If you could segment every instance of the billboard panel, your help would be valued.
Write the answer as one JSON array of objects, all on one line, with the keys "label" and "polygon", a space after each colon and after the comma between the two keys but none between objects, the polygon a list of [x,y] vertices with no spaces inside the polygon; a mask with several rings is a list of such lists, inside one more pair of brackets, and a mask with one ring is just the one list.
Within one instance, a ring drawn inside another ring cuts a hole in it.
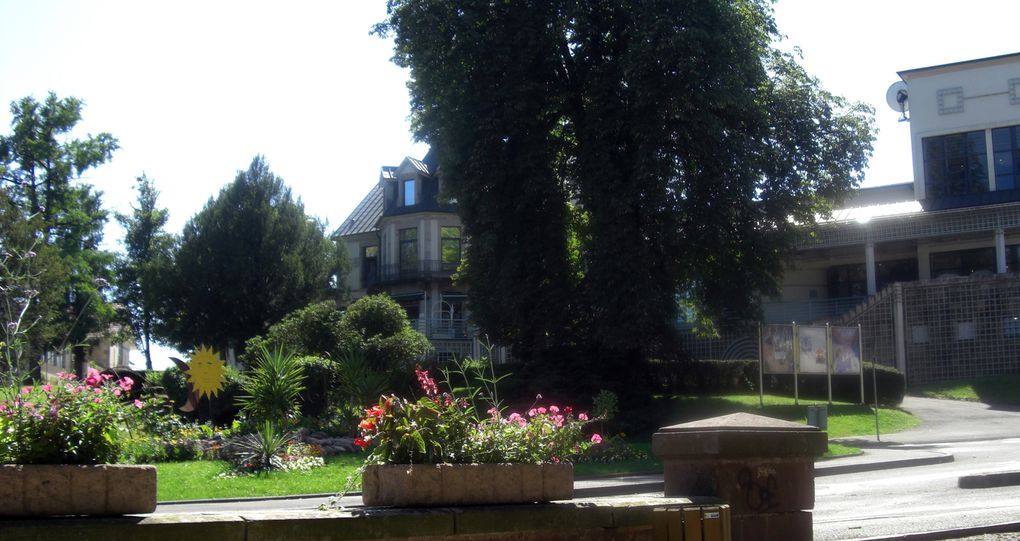
[{"label": "billboard panel", "polygon": [[828,365],[828,352],[825,326],[800,326],[798,330],[799,344],[799,360],[798,369],[800,373],[826,374]]},{"label": "billboard panel", "polygon": [[833,374],[840,375],[859,375],[861,371],[860,329],[856,327],[835,327],[831,327]]},{"label": "billboard panel", "polygon": [[793,325],[772,325],[762,326],[762,368],[765,373],[772,374],[794,374]]}]

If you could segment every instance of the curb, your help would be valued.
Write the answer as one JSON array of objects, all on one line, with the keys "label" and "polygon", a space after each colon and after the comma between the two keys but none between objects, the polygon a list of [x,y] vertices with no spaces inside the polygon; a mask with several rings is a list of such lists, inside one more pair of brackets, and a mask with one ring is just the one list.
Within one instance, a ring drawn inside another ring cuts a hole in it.
[{"label": "curb", "polygon": [[1013,486],[1020,485],[1020,471],[1012,471],[1008,472],[1003,472],[979,474],[961,476],[958,481],[958,487],[962,489],[974,489],[998,487]]},{"label": "curb", "polygon": [[1020,532],[1020,522],[1009,522],[990,525],[914,533],[864,538],[856,541],[921,541],[948,540],[987,534]]},{"label": "curb", "polygon": [[822,468],[815,467],[815,477],[874,471],[948,463],[955,461],[953,454],[932,452],[932,456],[892,460],[877,462],[826,466]]}]

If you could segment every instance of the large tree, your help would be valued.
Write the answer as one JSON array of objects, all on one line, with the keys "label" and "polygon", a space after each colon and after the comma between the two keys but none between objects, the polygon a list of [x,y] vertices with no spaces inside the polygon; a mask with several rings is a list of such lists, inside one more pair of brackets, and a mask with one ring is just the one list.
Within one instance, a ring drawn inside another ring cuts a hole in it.
[{"label": "large tree", "polygon": [[324,235],[324,224],[305,214],[303,204],[295,200],[281,178],[272,173],[260,155],[212,200],[186,224],[174,260],[174,272],[162,281],[165,288],[163,323],[158,334],[176,346],[187,349],[203,344],[240,349],[247,339],[266,332],[271,325],[290,312],[317,300],[342,297],[348,263],[344,247]]},{"label": "large tree", "polygon": [[116,263],[117,302],[121,305],[126,320],[139,340],[145,355],[147,369],[152,370],[151,345],[154,329],[159,324],[157,317],[161,312],[159,304],[165,290],[160,284],[169,271],[175,238],[163,229],[169,217],[168,210],[158,207],[158,193],[153,181],[143,174],[137,180],[138,202],[130,215],[118,214],[117,220],[125,229],[124,245],[125,253]]},{"label": "large tree", "polygon": [[106,162],[118,147],[116,139],[106,132],[73,139],[70,134],[80,120],[83,103],[74,97],[60,99],[51,92],[43,102],[26,97],[11,104],[13,133],[0,137],[0,180],[8,206],[9,217],[15,225],[0,232],[4,244],[24,251],[30,249],[38,254],[39,280],[35,288],[41,292],[28,315],[35,325],[28,341],[33,355],[72,345],[77,372],[83,372],[87,342],[96,331],[105,331],[113,312],[102,291],[110,278],[111,255],[100,249],[106,216],[101,204],[100,193],[79,179],[83,173]]},{"label": "large tree", "polygon": [[517,354],[540,350],[563,336],[575,337],[611,358],[632,362],[669,335],[681,299],[691,301],[718,324],[755,317],[761,296],[776,293],[784,262],[801,230],[860,181],[873,140],[869,107],[828,94],[795,61],[772,46],[778,35],[768,0],[521,0],[510,2],[468,2],[449,0],[388,0],[388,19],[377,30],[395,36],[397,64],[411,69],[412,120],[416,137],[432,144],[439,157],[439,171],[471,238],[460,277],[471,287],[473,318],[493,338],[514,344]]}]

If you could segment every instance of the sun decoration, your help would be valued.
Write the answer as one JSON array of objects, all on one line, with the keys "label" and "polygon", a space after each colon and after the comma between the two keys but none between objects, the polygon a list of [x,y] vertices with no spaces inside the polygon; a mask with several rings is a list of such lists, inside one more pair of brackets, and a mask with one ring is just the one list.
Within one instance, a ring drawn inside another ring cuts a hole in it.
[{"label": "sun decoration", "polygon": [[203,396],[214,397],[221,391],[226,380],[225,375],[225,364],[211,347],[201,346],[191,354],[187,372],[188,382],[197,398]]}]

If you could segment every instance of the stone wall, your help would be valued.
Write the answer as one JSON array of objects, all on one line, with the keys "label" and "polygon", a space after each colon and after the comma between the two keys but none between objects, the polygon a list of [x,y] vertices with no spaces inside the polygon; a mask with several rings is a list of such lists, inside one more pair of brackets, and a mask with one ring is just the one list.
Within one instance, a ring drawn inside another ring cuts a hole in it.
[{"label": "stone wall", "polygon": [[53,539],[73,539],[77,541],[106,541],[112,539],[129,539],[133,541],[178,541],[190,539],[225,541],[335,541],[392,540],[437,541],[443,539],[466,541],[559,541],[653,541],[656,510],[691,507],[693,502],[688,498],[628,497],[577,500],[544,504],[458,507],[427,509],[354,508],[343,511],[315,511],[237,514],[233,515],[189,514],[168,514],[99,518],[66,518],[43,520],[0,520],[0,538],[4,541],[35,541]]}]

